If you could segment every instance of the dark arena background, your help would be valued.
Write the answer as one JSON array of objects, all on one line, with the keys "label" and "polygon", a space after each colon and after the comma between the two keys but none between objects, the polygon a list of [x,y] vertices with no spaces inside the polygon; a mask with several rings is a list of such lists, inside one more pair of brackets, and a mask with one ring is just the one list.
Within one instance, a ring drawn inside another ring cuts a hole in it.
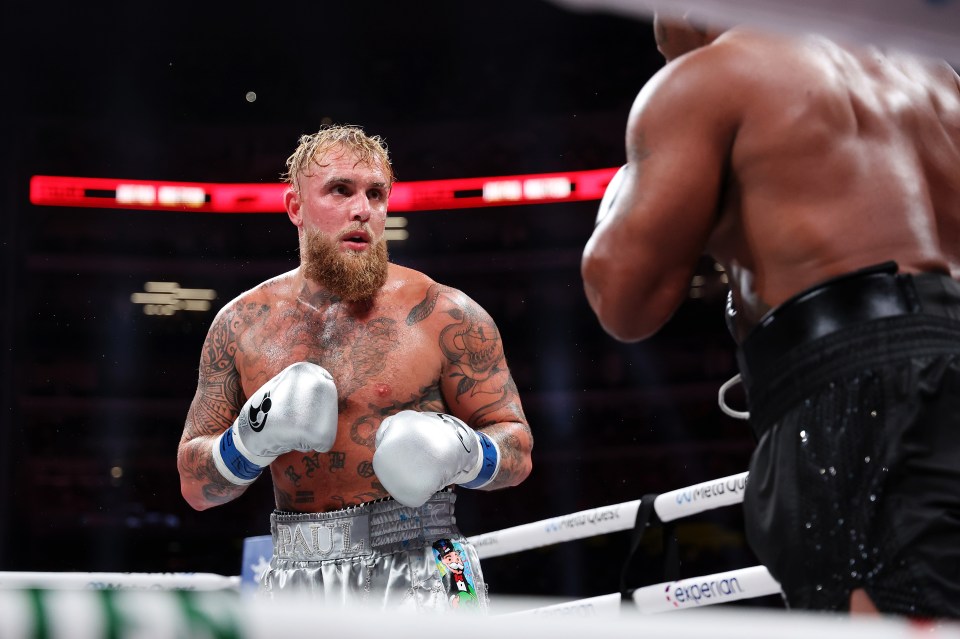
[{"label": "dark arena background", "polygon": [[[587,305],[579,273],[580,255],[593,227],[599,197],[510,201],[512,176],[569,174],[615,168],[624,162],[624,126],[639,87],[661,66],[649,22],[601,13],[577,13],[541,0],[382,2],[189,3],[175,0],[162,3],[5,3],[2,15],[4,184],[0,234],[2,253],[0,348],[0,571],[239,572],[243,538],[267,533],[273,491],[264,476],[241,498],[217,509],[195,513],[180,496],[175,453],[195,386],[201,343],[218,308],[242,291],[297,264],[296,231],[282,211],[210,212],[185,189],[171,191],[165,207],[156,183],[276,185],[298,137],[328,123],[357,124],[387,140],[401,186],[440,180],[491,178],[394,214],[391,259],[465,291],[496,318],[535,439],[533,475],[518,488],[493,493],[459,490],[458,522],[469,536],[619,502],[745,471],[754,442],[747,425],[719,411],[716,391],[736,372],[732,342],[723,324],[724,276],[706,258],[691,283],[689,299],[660,334],[629,346],[606,336]],[[624,532],[488,560],[483,565],[492,594],[531,594],[577,598],[616,592],[630,536]],[[755,565],[744,541],[739,507],[694,516],[678,524],[682,577]],[[660,581],[657,539],[645,541],[635,585]],[[31,201],[33,176],[105,179],[76,188],[56,182]],[[458,206],[487,192],[489,206]]]}]

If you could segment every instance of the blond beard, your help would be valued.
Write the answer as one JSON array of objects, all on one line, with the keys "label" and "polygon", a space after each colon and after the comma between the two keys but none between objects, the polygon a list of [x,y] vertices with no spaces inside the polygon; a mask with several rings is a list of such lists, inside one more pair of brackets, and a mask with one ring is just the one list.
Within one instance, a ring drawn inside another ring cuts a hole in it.
[{"label": "blond beard", "polygon": [[[324,286],[334,295],[348,302],[366,301],[373,298],[386,282],[388,266],[388,255],[386,239],[382,237],[370,246],[367,250],[360,252],[339,250],[338,246],[339,240],[319,231],[312,231],[304,234],[301,240],[301,265],[303,273],[307,278]],[[342,237],[357,229],[353,228],[339,235]]]}]

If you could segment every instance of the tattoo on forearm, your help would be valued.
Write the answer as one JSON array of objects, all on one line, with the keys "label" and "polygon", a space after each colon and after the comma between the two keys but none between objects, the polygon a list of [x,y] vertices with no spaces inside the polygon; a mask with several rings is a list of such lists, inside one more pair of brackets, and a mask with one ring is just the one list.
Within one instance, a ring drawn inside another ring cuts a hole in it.
[{"label": "tattoo on forearm", "polygon": [[[502,436],[500,450],[502,455],[499,475],[499,479],[505,483],[512,484],[520,473],[520,469],[526,466],[525,454],[520,451],[526,450],[529,446],[524,446],[519,437],[513,434]],[[529,427],[526,432],[529,434]]]},{"label": "tattoo on forearm", "polygon": [[179,455],[178,462],[181,472],[186,476],[200,484],[202,493],[205,500],[214,504],[220,504],[227,503],[243,491],[243,488],[231,483],[224,478],[217,469],[208,448],[201,445],[189,444],[182,447]]}]

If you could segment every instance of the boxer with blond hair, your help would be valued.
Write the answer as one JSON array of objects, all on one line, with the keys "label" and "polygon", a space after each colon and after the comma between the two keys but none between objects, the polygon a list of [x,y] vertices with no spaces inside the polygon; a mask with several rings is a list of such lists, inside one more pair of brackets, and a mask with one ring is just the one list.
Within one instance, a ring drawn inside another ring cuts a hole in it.
[{"label": "boxer with blond hair", "polygon": [[482,609],[488,599],[476,551],[455,526],[453,486],[486,491],[518,485],[530,474],[533,439],[506,361],[501,335],[489,314],[464,293],[437,282],[422,273],[389,262],[384,231],[394,174],[384,141],[353,126],[331,126],[304,137],[287,162],[285,209],[299,236],[300,266],[244,292],[220,310],[207,334],[200,359],[198,388],[190,406],[178,452],[182,494],[198,511],[235,500],[266,470],[273,482],[276,508],[270,519],[275,552],[260,588],[269,595],[284,591],[312,594],[327,604],[364,604],[383,609],[437,609],[450,606],[432,544],[441,538],[457,543],[470,567]]}]

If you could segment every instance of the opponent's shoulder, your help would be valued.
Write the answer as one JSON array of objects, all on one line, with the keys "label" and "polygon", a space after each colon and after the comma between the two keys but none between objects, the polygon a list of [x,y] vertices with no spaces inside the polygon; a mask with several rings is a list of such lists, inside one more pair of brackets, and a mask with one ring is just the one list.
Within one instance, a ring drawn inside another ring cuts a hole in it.
[{"label": "opponent's shoulder", "polygon": [[681,114],[707,119],[717,119],[736,114],[745,106],[748,94],[758,85],[759,74],[766,74],[763,57],[741,36],[727,32],[712,43],[689,52],[664,65],[642,88],[633,106],[630,119],[646,118],[671,121]]},{"label": "opponent's shoulder", "polygon": [[943,60],[928,60],[927,63],[930,69],[931,76],[935,79],[939,86],[943,87],[951,96],[960,96],[960,76],[955,68],[947,62]]}]

